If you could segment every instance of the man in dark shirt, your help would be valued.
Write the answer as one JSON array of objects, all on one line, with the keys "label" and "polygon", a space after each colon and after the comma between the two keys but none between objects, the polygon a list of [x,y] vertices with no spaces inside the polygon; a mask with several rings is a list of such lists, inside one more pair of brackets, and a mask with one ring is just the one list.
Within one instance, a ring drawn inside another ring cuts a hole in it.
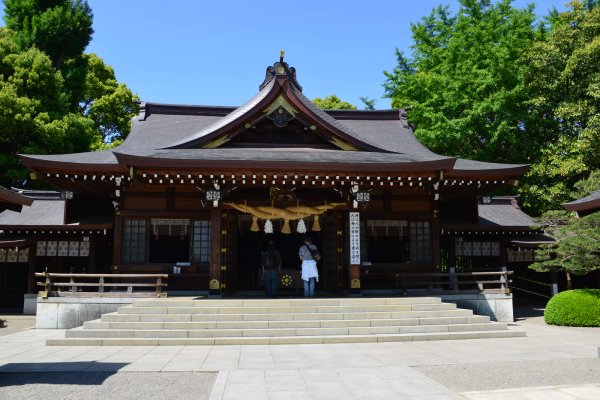
[{"label": "man in dark shirt", "polygon": [[281,254],[275,247],[273,240],[268,240],[266,250],[261,253],[261,263],[263,274],[265,281],[266,293],[267,297],[272,298],[276,297],[279,280],[279,273],[281,272],[282,260]]}]

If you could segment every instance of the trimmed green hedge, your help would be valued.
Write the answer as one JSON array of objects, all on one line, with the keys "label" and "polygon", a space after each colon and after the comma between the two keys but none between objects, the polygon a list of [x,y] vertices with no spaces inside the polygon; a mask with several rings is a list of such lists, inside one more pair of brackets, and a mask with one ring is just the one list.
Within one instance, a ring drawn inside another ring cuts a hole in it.
[{"label": "trimmed green hedge", "polygon": [[566,326],[600,327],[600,289],[579,289],[561,292],[549,300],[544,313],[544,319],[547,324]]}]

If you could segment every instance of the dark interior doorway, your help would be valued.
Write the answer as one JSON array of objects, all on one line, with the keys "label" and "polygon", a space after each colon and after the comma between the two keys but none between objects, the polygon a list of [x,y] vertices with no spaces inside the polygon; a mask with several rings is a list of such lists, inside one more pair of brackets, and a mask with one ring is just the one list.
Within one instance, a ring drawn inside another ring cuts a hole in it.
[{"label": "dark interior doorway", "polygon": [[[239,291],[260,291],[265,290],[260,278],[260,253],[266,246],[267,239],[273,239],[275,246],[280,252],[282,256],[282,269],[301,270],[301,262],[298,256],[298,251],[300,247],[304,242],[305,236],[309,235],[317,246],[321,248],[320,232],[311,232],[307,234],[291,233],[293,234],[283,234],[279,232],[275,232],[271,234],[267,234],[261,231],[257,232],[247,231],[238,237],[237,277],[236,288]],[[284,291],[287,289],[281,286],[280,291]]]}]

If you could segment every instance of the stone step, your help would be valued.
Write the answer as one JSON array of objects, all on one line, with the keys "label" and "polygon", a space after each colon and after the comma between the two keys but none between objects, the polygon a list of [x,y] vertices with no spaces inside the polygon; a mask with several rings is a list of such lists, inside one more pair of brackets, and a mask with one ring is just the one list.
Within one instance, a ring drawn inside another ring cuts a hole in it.
[{"label": "stone step", "polygon": [[439,298],[419,297],[415,298],[379,298],[357,299],[350,298],[304,299],[238,299],[226,300],[200,299],[147,299],[135,301],[132,305],[121,307],[117,312],[105,314],[98,320],[87,322],[81,327],[66,331],[65,338],[48,340],[47,345],[183,345],[332,343],[470,339],[523,336],[524,332],[508,330],[507,324],[490,322],[489,317],[473,315],[471,310],[458,309],[454,303],[442,303]]},{"label": "stone step", "polygon": [[252,328],[234,329],[230,328],[214,329],[97,329],[76,328],[66,331],[66,338],[79,337],[110,338],[186,338],[209,337],[270,337],[293,336],[322,336],[345,335],[366,335],[389,334],[422,333],[455,332],[490,330],[507,330],[506,324],[492,323],[480,323],[478,324],[443,325],[386,326],[366,326],[301,328]]},{"label": "stone step", "polygon": [[321,328],[346,327],[391,326],[438,325],[446,324],[450,325],[461,324],[488,323],[490,318],[486,316],[467,316],[465,317],[408,318],[400,319],[380,319],[332,320],[322,320],[254,321],[208,321],[194,322],[190,321],[176,322],[108,322],[101,320],[84,322],[83,329],[185,329],[189,330],[202,329],[258,329],[281,328]]},{"label": "stone step", "polygon": [[303,320],[343,320],[366,319],[396,319],[419,318],[456,317],[466,317],[474,315],[471,310],[451,308],[447,310],[419,311],[387,312],[341,313],[324,313],[320,314],[312,313],[291,313],[247,314],[243,313],[233,314],[170,314],[164,313],[156,314],[146,313],[142,314],[128,313],[109,313],[102,316],[102,322],[181,322],[192,321],[196,322],[205,321],[280,321]]},{"label": "stone step", "polygon": [[381,305],[398,305],[421,304],[437,304],[441,303],[441,299],[436,297],[406,297],[402,298],[358,298],[310,299],[253,299],[243,300],[235,299],[227,300],[203,299],[197,300],[193,299],[189,300],[171,299],[151,299],[137,300],[132,303],[132,307],[274,307],[321,306],[348,306]]},{"label": "stone step", "polygon": [[380,342],[420,341],[443,340],[481,339],[494,338],[525,337],[525,331],[505,330],[488,330],[482,331],[447,332],[390,334],[311,336],[251,337],[228,337],[206,338],[78,338],[48,339],[46,343],[49,346],[148,346],[171,345],[261,345],[304,344],[345,343]]},{"label": "stone step", "polygon": [[118,313],[121,314],[276,314],[299,313],[357,313],[380,312],[432,311],[456,309],[456,305],[452,303],[444,303],[428,304],[387,305],[323,306],[286,306],[278,307],[274,306],[270,307],[200,307],[138,307],[128,306],[119,308]]}]

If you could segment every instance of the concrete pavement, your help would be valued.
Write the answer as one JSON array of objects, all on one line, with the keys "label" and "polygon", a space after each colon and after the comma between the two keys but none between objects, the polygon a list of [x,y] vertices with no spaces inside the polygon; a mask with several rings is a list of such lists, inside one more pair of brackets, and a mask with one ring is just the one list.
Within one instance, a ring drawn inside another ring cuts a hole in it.
[{"label": "concrete pavement", "polygon": [[[64,331],[31,329],[5,336],[0,344],[0,398],[14,398],[14,388],[37,383],[23,380],[23,376],[34,376],[33,371],[72,372],[89,373],[106,372],[115,374],[110,392],[126,394],[132,398],[147,392],[133,392],[118,382],[132,382],[121,374],[136,373],[136,379],[146,380],[145,385],[170,386],[170,376],[155,373],[174,372],[182,373],[180,385],[172,387],[184,388],[190,373],[215,372],[217,377],[203,376],[203,387],[212,385],[210,400],[241,399],[467,399],[475,400],[518,399],[600,399],[600,361],[597,356],[600,345],[600,329],[552,327],[532,317],[509,328],[527,330],[527,337],[477,340],[385,343],[300,345],[126,347],[48,347],[44,345],[46,339],[64,337]],[[64,389],[59,380],[54,384],[45,385],[45,395],[62,394]],[[201,398],[197,395],[186,397],[187,392],[183,390],[172,398]],[[100,393],[104,385],[112,383],[106,378],[96,392]],[[92,391],[87,398],[95,398]]]}]

